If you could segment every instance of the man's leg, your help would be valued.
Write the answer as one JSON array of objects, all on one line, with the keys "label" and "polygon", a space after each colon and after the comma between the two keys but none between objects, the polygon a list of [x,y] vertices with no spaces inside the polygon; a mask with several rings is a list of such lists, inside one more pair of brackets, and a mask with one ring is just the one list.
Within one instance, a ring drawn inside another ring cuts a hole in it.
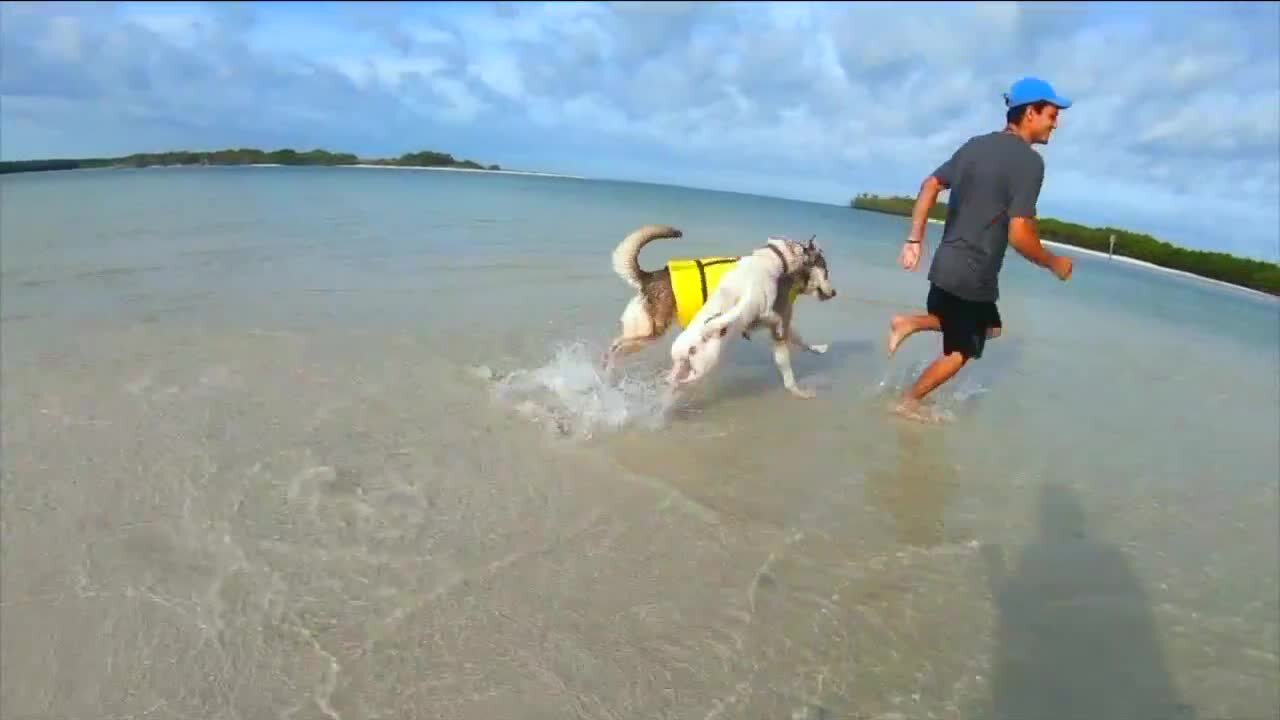
[{"label": "man's leg", "polygon": [[931,288],[929,310],[937,318],[945,318],[945,323],[938,323],[943,336],[942,355],[929,365],[905,395],[899,409],[903,414],[914,415],[923,399],[937,388],[950,380],[972,359],[981,357],[988,329],[999,325],[999,321],[986,317],[994,312],[994,304],[989,307],[962,301],[935,288]]},{"label": "man's leg", "polygon": [[988,305],[984,314],[984,324],[986,327],[986,335],[987,339],[994,339],[1002,336],[1003,326],[1003,322],[997,306],[994,302]]},{"label": "man's leg", "polygon": [[920,331],[941,331],[941,325],[940,319],[932,314],[922,315],[897,315],[892,318],[890,332],[888,340],[888,354],[892,356],[901,343],[909,336]]},{"label": "man's leg", "polygon": [[898,414],[911,419],[928,421],[929,417],[921,411],[922,400],[928,394],[954,377],[967,362],[967,357],[959,351],[943,352],[921,375],[909,391],[905,393],[895,410]]},{"label": "man's leg", "polygon": [[923,372],[909,392],[906,399],[917,403],[934,390],[955,376],[968,360],[962,352],[954,351],[939,357]]},{"label": "man's leg", "polygon": [[931,283],[926,300],[926,310],[924,314],[906,315],[896,315],[892,318],[888,343],[888,355],[892,356],[903,341],[912,334],[922,331],[942,331],[942,319],[952,308],[956,300],[951,294]]}]

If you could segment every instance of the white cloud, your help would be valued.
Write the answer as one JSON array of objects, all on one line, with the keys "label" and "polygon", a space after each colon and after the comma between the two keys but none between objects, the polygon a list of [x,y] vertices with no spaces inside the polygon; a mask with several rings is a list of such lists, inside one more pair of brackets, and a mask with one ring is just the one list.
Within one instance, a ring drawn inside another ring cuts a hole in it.
[{"label": "white cloud", "polygon": [[525,95],[523,76],[516,57],[507,55],[487,55],[479,58],[468,67],[469,74],[508,99],[519,102]]},{"label": "white cloud", "polygon": [[193,48],[203,39],[205,24],[210,21],[204,13],[162,11],[155,9],[130,14],[129,20],[170,42],[185,48]]},{"label": "white cloud", "polygon": [[72,17],[59,16],[52,18],[49,22],[47,34],[42,38],[40,45],[42,51],[52,58],[66,63],[76,63],[80,61],[81,53],[80,32],[79,19]]},{"label": "white cloud", "polygon": [[431,80],[432,89],[447,102],[443,105],[432,109],[427,112],[452,122],[459,122],[463,123],[473,121],[480,112],[488,107],[486,103],[478,98],[468,87],[465,83],[457,79],[442,77],[436,77]]}]

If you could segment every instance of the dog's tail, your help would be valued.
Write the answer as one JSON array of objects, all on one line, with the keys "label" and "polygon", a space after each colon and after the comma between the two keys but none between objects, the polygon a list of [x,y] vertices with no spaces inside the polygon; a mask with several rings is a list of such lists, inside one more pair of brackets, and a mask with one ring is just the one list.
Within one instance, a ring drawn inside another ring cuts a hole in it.
[{"label": "dog's tail", "polygon": [[612,255],[612,268],[626,282],[638,290],[651,273],[642,269],[639,264],[638,257],[643,247],[653,240],[682,237],[682,232],[674,227],[659,225],[645,225],[632,232],[618,244]]}]

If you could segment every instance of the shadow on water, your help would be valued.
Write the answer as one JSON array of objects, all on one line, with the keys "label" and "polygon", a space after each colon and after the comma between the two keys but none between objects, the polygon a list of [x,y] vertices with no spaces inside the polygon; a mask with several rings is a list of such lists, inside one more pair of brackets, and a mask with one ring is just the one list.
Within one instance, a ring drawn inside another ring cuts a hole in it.
[{"label": "shadow on water", "polygon": [[1166,666],[1149,602],[1137,575],[1118,548],[1089,536],[1083,508],[1071,489],[1052,484],[1045,487],[1040,499],[1040,533],[1009,568],[1000,546],[984,546],[982,554],[998,616],[992,672],[990,705],[969,714],[973,720],[1187,720],[1197,717],[1194,708],[1180,701]]}]

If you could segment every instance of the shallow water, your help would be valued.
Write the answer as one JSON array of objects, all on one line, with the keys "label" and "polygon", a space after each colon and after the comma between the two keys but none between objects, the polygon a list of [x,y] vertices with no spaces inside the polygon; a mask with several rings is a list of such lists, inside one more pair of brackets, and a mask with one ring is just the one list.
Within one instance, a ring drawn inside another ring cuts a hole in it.
[{"label": "shallow water", "polygon": [[[1006,333],[937,400],[949,423],[923,426],[890,416],[885,409],[938,350],[937,337],[914,336],[891,362],[882,353],[889,316],[923,304],[926,280],[893,267],[905,220],[840,208],[624,183],[359,169],[223,168],[33,174],[0,178],[0,337],[3,474],[0,604],[0,716],[7,718],[637,718],[1273,718],[1280,704],[1279,537],[1280,304],[1085,256],[1066,285],[1011,255],[1002,278]],[[651,268],[667,257],[746,251],[770,234],[817,235],[830,254],[837,300],[802,299],[796,319],[807,340],[832,344],[827,355],[794,354],[797,377],[819,396],[802,402],[783,391],[764,339],[735,345],[724,371],[677,408],[663,409],[656,392],[669,340],[631,359],[623,385],[604,382],[590,364],[613,335],[629,290],[609,272],[608,254],[625,233],[646,221],[678,225],[686,238],[651,244],[641,262]]]}]

